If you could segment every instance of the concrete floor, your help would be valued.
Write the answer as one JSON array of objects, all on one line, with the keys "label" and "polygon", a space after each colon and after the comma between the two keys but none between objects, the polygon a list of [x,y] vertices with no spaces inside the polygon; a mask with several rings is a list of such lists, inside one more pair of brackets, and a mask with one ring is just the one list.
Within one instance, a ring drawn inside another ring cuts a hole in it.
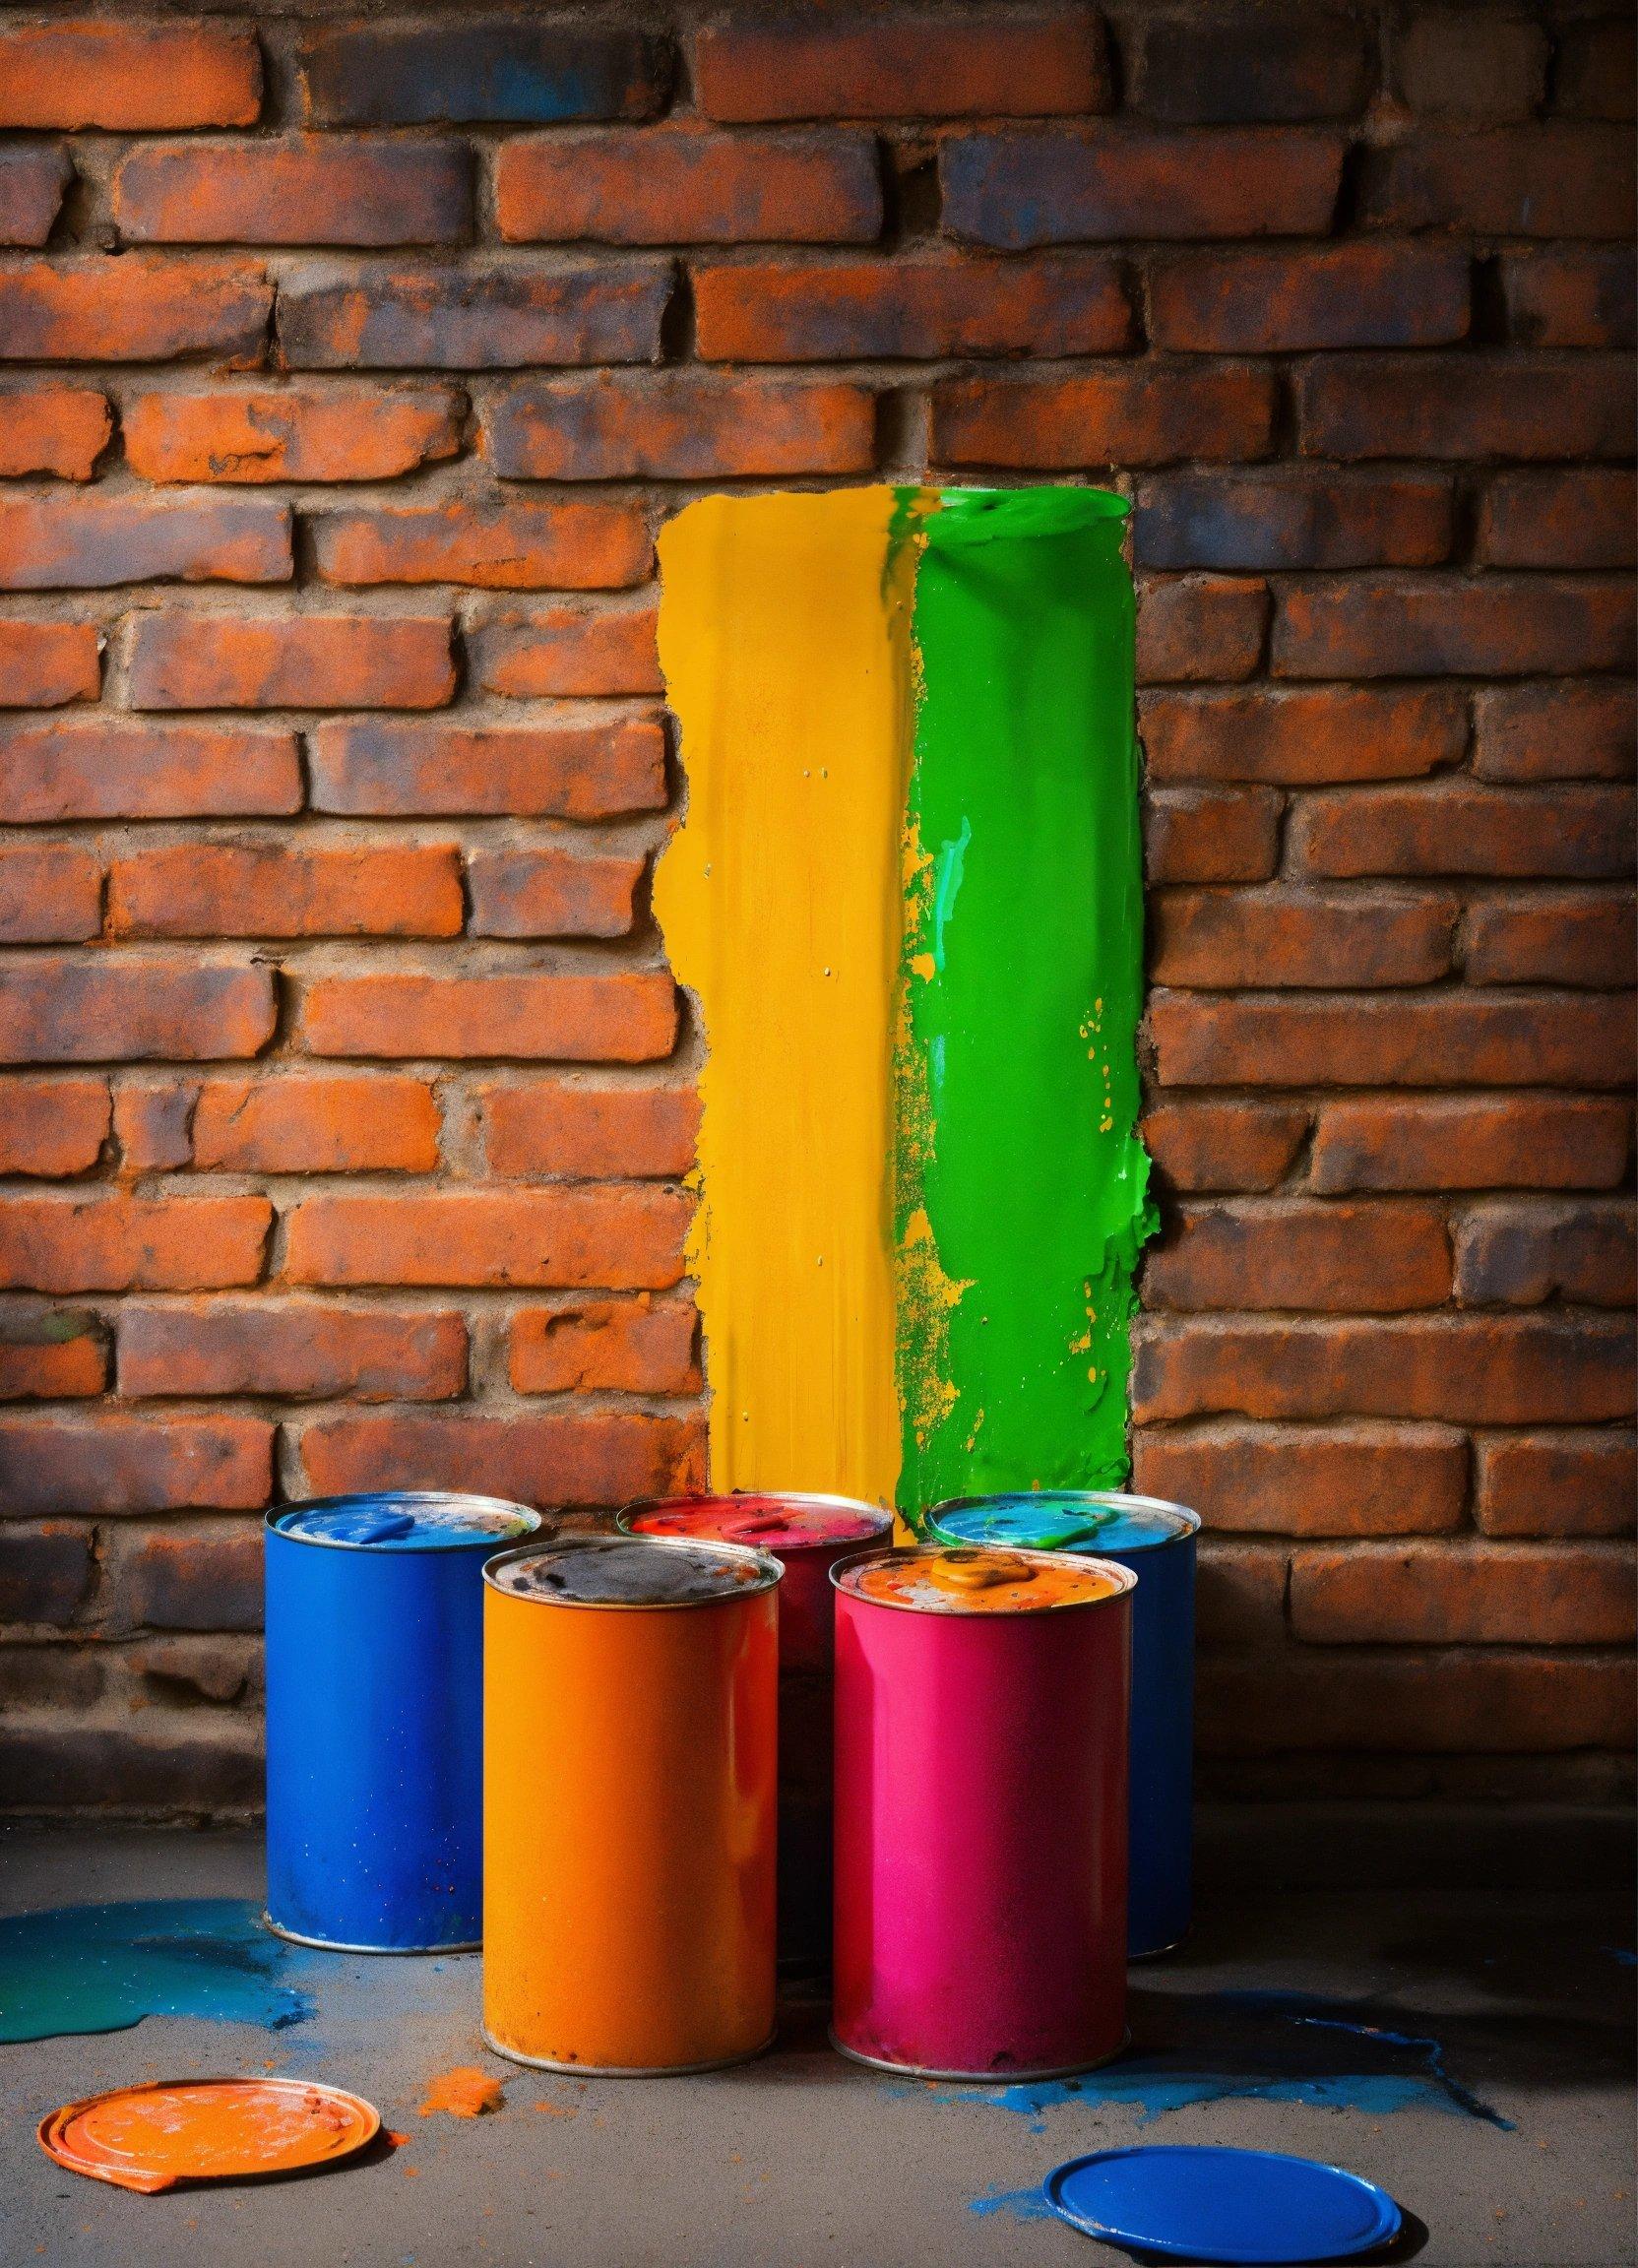
[{"label": "concrete floor", "polygon": [[[1251,1822],[1207,1865],[1197,1933],[1185,1953],[1133,1973],[1133,2058],[1046,2100],[897,2082],[851,2067],[827,2049],[820,2000],[793,1997],[777,2049],[742,2070],[689,2081],[576,2082],[504,2066],[476,2038],[478,1959],[373,1960],[279,1950],[279,1976],[313,1997],[311,2017],[282,2030],[167,2016],[123,2031],[0,2047],[0,2260],[98,2267],[466,2268],[894,2268],[1060,2267],[1119,2257],[1031,2211],[1030,2191],[1062,2159],[1115,2142],[1187,2140],[1278,2148],[1354,2167],[1391,2188],[1408,2216],[1391,2260],[1418,2257],[1430,2268],[1617,2268],[1634,2260],[1630,1900],[1607,1883],[1609,1840],[1561,1825],[1498,1886],[1495,1853],[1519,1844],[1447,1827],[1426,1864],[1382,1865],[1383,1822],[1347,1832]],[[324,2176],[142,2198],[61,2173],[36,2147],[35,2121],[59,2102],[139,2079],[269,2070],[324,2077],[371,2098],[403,2142]],[[8,1912],[127,1898],[260,1897],[260,1844],[248,1833],[14,1826],[0,1835],[0,1907]],[[505,2108],[475,2122],[417,2111],[427,2080],[457,2063],[505,2075]]]}]

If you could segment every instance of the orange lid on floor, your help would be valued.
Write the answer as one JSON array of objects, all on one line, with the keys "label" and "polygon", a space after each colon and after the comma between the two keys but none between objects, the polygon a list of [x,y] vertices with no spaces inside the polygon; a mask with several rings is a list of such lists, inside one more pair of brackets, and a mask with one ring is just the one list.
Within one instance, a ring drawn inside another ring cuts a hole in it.
[{"label": "orange lid on floor", "polygon": [[380,2129],[380,2115],[368,2102],[340,2090],[309,2081],[265,2077],[174,2081],[125,2088],[65,2106],[42,2119],[37,2135],[44,2151],[67,2170],[143,2193],[159,2192],[180,2181],[234,2180],[326,2166],[361,2150]]},{"label": "orange lid on floor", "polygon": [[846,1561],[834,1577],[839,1587],[872,1603],[890,1606],[945,1613],[1024,1613],[1092,1605],[1134,1588],[1136,1578],[1120,1565],[1066,1553],[923,1546]]}]

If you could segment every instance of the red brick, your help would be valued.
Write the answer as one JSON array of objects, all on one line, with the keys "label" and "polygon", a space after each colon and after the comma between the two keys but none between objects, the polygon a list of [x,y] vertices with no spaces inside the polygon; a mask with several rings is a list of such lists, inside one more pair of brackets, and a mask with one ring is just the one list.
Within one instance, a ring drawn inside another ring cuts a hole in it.
[{"label": "red brick", "polygon": [[612,1390],[659,1395],[698,1392],[701,1381],[696,1355],[697,1316],[691,1299],[661,1299],[642,1293],[633,1298],[567,1303],[549,1308],[522,1308],[511,1319],[508,1379],[516,1393],[535,1394]]},{"label": "red brick", "polygon": [[1394,986],[1426,984],[1450,974],[1458,902],[1443,897],[1354,893],[1297,893],[1283,888],[1267,891],[1164,892],[1151,902],[1151,977],[1156,983],[1210,989]]},{"label": "red brick", "polygon": [[616,606],[569,602],[491,613],[467,629],[469,662],[474,682],[484,691],[521,698],[542,695],[602,695],[656,693],[664,690],[657,653],[657,610],[650,598],[641,598],[634,604]]},{"label": "red brick", "polygon": [[698,1488],[704,1484],[704,1429],[699,1419],[656,1417],[636,1411],[540,1415],[522,1414],[344,1417],[311,1424],[302,1438],[302,1457],[309,1487],[327,1493],[397,1486],[475,1490],[536,1505],[617,1505],[637,1497]]},{"label": "red brick", "polygon": [[0,245],[37,248],[45,243],[56,220],[74,171],[65,151],[45,146],[0,149]]},{"label": "red brick", "polygon": [[513,259],[505,263],[468,261],[460,266],[310,261],[285,272],[279,290],[279,343],[284,360],[295,367],[457,370],[653,361],[659,357],[662,319],[674,284],[667,263],[549,265]]},{"label": "red brick", "polygon": [[1120,351],[1134,343],[1133,317],[1119,267],[1103,253],[1047,253],[1026,262],[945,252],[910,251],[890,260],[760,261],[694,269],[698,354],[705,360],[765,362],[1011,355],[1070,355]]},{"label": "red brick", "polygon": [[161,1701],[183,1695],[225,1703],[246,1699],[260,1701],[264,1690],[261,1651],[253,1637],[181,1637],[145,1641],[125,1649],[124,1662],[142,1677],[146,1696]]},{"label": "red brick", "polygon": [[1479,1437],[1475,1517],[1486,1535],[1512,1536],[1552,1535],[1621,1536],[1631,1534],[1638,1509],[1638,1447],[1631,1432],[1586,1430]]},{"label": "red brick", "polygon": [[445,15],[419,24],[331,23],[302,32],[298,44],[301,94],[308,119],[331,123],[404,125],[430,123],[548,123],[563,120],[649,116],[663,106],[670,83],[670,54],[665,40],[616,26],[535,22],[526,16],[461,21]]},{"label": "red brick", "polygon": [[1293,10],[1255,22],[1229,15],[1199,20],[1168,12],[1138,16],[1123,38],[1129,100],[1135,108],[1161,118],[1185,123],[1354,117],[1362,106],[1372,83],[1364,31],[1355,19],[1342,12]]},{"label": "red brick", "polygon": [[495,160],[495,211],[498,233],[506,241],[589,240],[636,245],[758,242],[871,242],[881,233],[883,206],[874,142],[866,135],[824,133],[727,135],[683,125],[521,137],[502,143]]},{"label": "red brick", "polygon": [[1510,473],[1488,483],[1481,498],[1477,540],[1478,557],[1486,565],[1503,567],[1573,568],[1626,567],[1635,564],[1634,517],[1638,509],[1638,485],[1631,471],[1576,470]]},{"label": "red brick", "polygon": [[84,482],[93,476],[95,461],[112,434],[112,420],[106,397],[99,391],[69,384],[42,384],[0,389],[0,475],[12,476],[43,473]]},{"label": "red brick", "polygon": [[121,1194],[9,1196],[0,1203],[0,1283],[7,1288],[56,1292],[142,1290],[192,1290],[254,1282],[258,1277],[273,1211],[266,1199],[254,1196],[136,1198]]},{"label": "red brick", "polygon": [[1201,1539],[1196,1579],[1196,1644],[1202,1656],[1248,1650],[1260,1651],[1280,1644],[1284,1636],[1288,1553],[1264,1544],[1222,1544],[1210,1537]]},{"label": "red brick", "polygon": [[1307,1643],[1464,1644],[1624,1644],[1633,1634],[1632,1569],[1624,1552],[1594,1544],[1501,1545],[1433,1543],[1360,1549],[1296,1551],[1292,1562],[1291,1611],[1293,1634]]},{"label": "red brick", "polygon": [[1144,1267],[1143,1297],[1145,1309],[1259,1308],[1382,1313],[1436,1306],[1449,1296],[1452,1258],[1441,1210],[1432,1205],[1382,1200],[1361,1205],[1341,1202],[1307,1207],[1287,1199],[1255,1199],[1184,1210],[1163,1244],[1151,1248]]},{"label": "red brick", "polygon": [[176,1508],[257,1509],[270,1495],[273,1425],[250,1418],[138,1417],[110,1414],[92,1417],[0,1418],[0,1496],[11,1514],[119,1514]]},{"label": "red brick", "polygon": [[464,917],[459,856],[453,847],[371,844],[309,848],[309,838],[292,842],[246,845],[189,843],[141,850],[114,860],[110,868],[109,920],[111,934],[165,937],[458,936]]},{"label": "red brick", "polygon": [[1627,1659],[1498,1652],[1489,1654],[1361,1657],[1340,1674],[1335,1659],[1296,1653],[1279,1662],[1225,1655],[1204,1666],[1197,1704],[1205,1752],[1256,1754],[1286,1750],[1403,1751],[1412,1755],[1554,1753],[1591,1747],[1629,1748],[1632,1717],[1631,1674]]},{"label": "red brick", "polygon": [[956,237],[1009,251],[1061,242],[1326,234],[1331,225],[1341,181],[1344,142],[1330,133],[1158,132],[1123,126],[1086,130],[1018,130],[963,134],[944,139],[938,156],[944,227]]},{"label": "red brick", "polygon": [[1632,870],[1634,845],[1632,796],[1627,788],[1599,787],[1559,787],[1548,790],[1474,786],[1450,781],[1432,787],[1364,788],[1300,803],[1288,829],[1288,853],[1297,871],[1324,876],[1459,874],[1624,878]]},{"label": "red brick", "polygon": [[275,1019],[274,983],[267,969],[244,963],[184,962],[135,955],[90,961],[36,953],[10,959],[0,971],[0,1061],[85,1061],[152,1057],[166,1061],[256,1054],[272,1035]]},{"label": "red brick", "polygon": [[97,936],[101,927],[101,870],[97,858],[77,844],[0,849],[0,945],[83,941]]},{"label": "red brick", "polygon": [[96,1164],[110,1125],[110,1102],[106,1083],[94,1079],[11,1077],[0,1084],[0,1173],[58,1177],[86,1171]]},{"label": "red brick", "polygon": [[335,244],[370,246],[453,242],[470,234],[472,223],[470,157],[464,144],[329,136],[284,141],[141,146],[118,161],[111,178],[112,219],[126,240],[182,243]]},{"label": "red brick", "polygon": [[677,1178],[693,1166],[699,1117],[699,1100],[692,1087],[572,1084],[562,1079],[523,1083],[481,1084],[475,1089],[488,1169],[497,1176],[510,1179],[598,1177],[612,1174],[637,1178]]},{"label": "red brick", "polygon": [[1466,696],[1453,688],[1418,686],[1377,690],[1344,687],[1292,691],[1271,688],[1228,692],[1150,693],[1141,700],[1140,721],[1151,781],[1254,781],[1275,785],[1319,786],[1364,780],[1413,778],[1461,763],[1469,738]]},{"label": "red brick", "polygon": [[1538,1083],[1604,1089],[1628,1087],[1633,1043],[1625,1002],[1606,996],[1542,993],[1519,997],[1433,995],[1423,998],[1335,997],[1318,1001],[1253,994],[1225,999],[1162,992],[1152,998],[1149,1015],[1161,1081],[1166,1085],[1463,1087]]},{"label": "red brick", "polygon": [[1412,108],[1426,115],[1480,121],[1526,119],[1540,106],[1544,91],[1548,44],[1543,27],[1526,16],[1440,6],[1414,15],[1399,31],[1394,43],[1393,74],[1396,91]]},{"label": "red brick", "polygon": [[1255,882],[1271,878],[1278,864],[1282,798],[1270,789],[1187,788],[1153,791],[1146,799],[1145,850],[1147,874],[1151,884]]},{"label": "red brick", "polygon": [[693,75],[697,101],[707,116],[728,122],[836,117],[850,118],[1029,116],[1106,109],[1111,96],[1099,23],[1088,10],[1059,8],[1036,12],[921,13],[890,20],[866,12],[767,22],[746,14],[701,29],[694,42]]},{"label": "red brick", "polygon": [[0,618],[0,707],[55,707],[86,700],[95,701],[100,687],[100,636],[94,624]]},{"label": "red brick", "polygon": [[447,388],[401,385],[351,385],[295,380],[276,387],[220,385],[203,392],[171,391],[132,395],[122,405],[121,425],[126,459],[134,472],[151,481],[259,483],[287,480],[340,481],[390,477],[458,454],[461,446],[461,398]]},{"label": "red brick", "polygon": [[594,974],[501,971],[495,973],[420,974],[402,972],[315,976],[300,984],[299,1041],[312,1054],[421,1057],[502,1056],[569,1061],[645,1061],[666,1057],[675,1043],[676,992],[668,973],[639,970]]},{"label": "red brick", "polygon": [[1476,696],[1474,771],[1480,778],[1499,782],[1527,782],[1559,778],[1629,779],[1635,768],[1634,699],[1631,686],[1620,682],[1571,681],[1545,684],[1480,688]]},{"label": "red brick", "polygon": [[[94,1576],[91,1532],[56,1523],[31,1529],[9,1524],[0,1533],[0,1620],[8,1624],[43,1623],[60,1628],[73,1620]],[[57,1659],[38,1649],[14,1649],[18,1661],[29,1665]]]},{"label": "red brick", "polygon": [[437,708],[452,700],[456,682],[451,648],[452,622],[447,615],[291,614],[259,616],[170,609],[139,612],[131,621],[127,646],[128,701],[137,709],[303,708]]},{"label": "red brick", "polygon": [[1306,1108],[1237,1101],[1164,1102],[1150,1110],[1140,1123],[1140,1135],[1158,1168],[1174,1189],[1185,1191],[1260,1191],[1275,1188],[1292,1168],[1308,1134],[1310,1119]]},{"label": "red brick", "polygon": [[225,1522],[171,1522],[146,1533],[115,1535],[107,1551],[103,1605],[105,1626],[118,1633],[137,1627],[190,1630],[256,1630],[262,1626],[263,1583],[263,1541],[257,1527]]},{"label": "red brick", "polygon": [[128,253],[115,257],[85,253],[54,261],[39,259],[12,262],[0,274],[0,357],[17,360],[152,362],[208,352],[220,355],[255,356],[261,348],[274,295],[264,270],[254,262],[201,258],[183,262],[158,254]]},{"label": "red brick", "polygon": [[1503,1201],[1482,1205],[1464,1215],[1456,1225],[1456,1298],[1465,1305],[1538,1306],[1554,1299],[1629,1310],[1638,1294],[1638,1251],[1632,1203],[1621,1199],[1583,1199],[1572,1202]]},{"label": "red brick", "polygon": [[1330,1101],[1321,1105],[1310,1165],[1311,1185],[1326,1192],[1377,1189],[1608,1188],[1622,1181],[1631,1145],[1630,1114],[1623,1103],[1589,1098],[1524,1096]]},{"label": "red brick", "polygon": [[1433,246],[1349,243],[1314,249],[1212,252],[1181,255],[1157,266],[1150,277],[1148,331],[1151,343],[1159,348],[1236,353],[1331,348],[1438,346],[1465,339],[1469,323],[1469,262],[1464,253]]},{"label": "red brick", "polygon": [[614,937],[628,934],[634,924],[634,894],[646,865],[642,856],[585,855],[555,848],[536,850],[478,849],[469,853],[467,868],[471,905],[471,932],[477,936],[520,938],[584,936]]},{"label": "red brick", "polygon": [[678,1189],[603,1187],[374,1194],[320,1194],[302,1198],[288,1214],[284,1275],[291,1283],[332,1286],[381,1285],[594,1288],[611,1290],[665,1290],[682,1275],[682,1241],[694,1201]]},{"label": "red brick", "polygon": [[431,1088],[421,1080],[394,1075],[335,1074],[214,1080],[203,1087],[193,1118],[194,1163],[200,1167],[251,1173],[384,1170],[430,1172],[438,1166],[439,1112]]},{"label": "red brick", "polygon": [[1503,236],[1624,238],[1633,225],[1633,166],[1630,135],[1610,126],[1534,125],[1518,129],[1418,139],[1369,153],[1360,194],[1363,224],[1399,229],[1447,228]]},{"label": "red brick", "polygon": [[632,504],[583,500],[547,504],[517,502],[486,503],[458,500],[432,505],[345,509],[318,514],[312,522],[318,579],[340,585],[449,583],[496,589],[618,589],[645,579],[653,563],[653,545],[642,511]]},{"label": "red brick", "polygon": [[1634,27],[1629,16],[1619,13],[1591,21],[1567,22],[1558,29],[1553,86],[1554,108],[1561,113],[1587,117],[1629,120],[1634,116]]},{"label": "red brick", "polygon": [[1170,463],[1187,458],[1240,459],[1267,456],[1274,442],[1275,383],[1267,371],[1244,367],[1183,369],[1143,367],[1081,372],[1073,377],[953,380],[932,388],[931,460],[942,466],[983,465],[1006,469],[1073,470]]},{"label": "red brick", "polygon": [[1429,1418],[1458,1423],[1500,1424],[1606,1421],[1630,1417],[1634,1397],[1630,1328],[1611,1317],[1462,1316],[1358,1321],[1191,1318],[1140,1326],[1133,1407],[1139,1422],[1229,1412],[1263,1419],[1357,1417]]},{"label": "red brick", "polygon": [[1342,355],[1316,360],[1301,371],[1296,389],[1302,450],[1308,455],[1347,460],[1407,457],[1463,460],[1479,457],[1566,460],[1582,457],[1623,458],[1632,447],[1633,380],[1630,364],[1621,356],[1528,356],[1514,352],[1437,356]]},{"label": "red brick", "polygon": [[259,1302],[213,1299],[161,1305],[128,1304],[119,1315],[118,1391],[127,1398],[265,1394],[305,1399],[346,1396],[360,1401],[448,1399],[462,1393],[467,1383],[467,1330],[461,1314],[447,1311],[346,1306],[315,1300]]},{"label": "red brick", "polygon": [[199,1091],[197,1083],[169,1078],[162,1084],[148,1085],[125,1081],[114,1090],[114,1134],[119,1155],[118,1169],[122,1178],[184,1167],[191,1162],[191,1118]]},{"label": "red brick", "polygon": [[1453,528],[1453,489],[1445,477],[1420,475],[1392,478],[1319,477],[1311,469],[1253,473],[1185,473],[1144,483],[1137,492],[1133,529],[1135,557],[1140,565],[1167,568],[1260,569],[1439,564],[1450,556]]},{"label": "red brick", "polygon": [[1618,897],[1570,897],[1540,895],[1515,902],[1489,901],[1472,908],[1465,926],[1465,975],[1474,983],[1561,983],[1608,989],[1635,981],[1634,918],[1631,898],[1624,893]]},{"label": "red brick", "polygon": [[16,494],[0,498],[0,587],[16,590],[79,589],[161,579],[283,584],[293,573],[288,508],[269,502],[204,496],[201,500],[153,500],[140,496]]},{"label": "red brick", "polygon": [[604,371],[595,376],[522,382],[488,401],[481,416],[482,446],[496,472],[505,477],[556,480],[746,476],[867,472],[875,462],[875,400],[869,389],[852,384],[799,382],[681,371],[639,376]]},{"label": "red brick", "polygon": [[1633,264],[1624,249],[1559,244],[1551,248],[1505,252],[1497,263],[1510,339],[1526,347],[1631,347],[1635,339]]},{"label": "red brick", "polygon": [[103,1343],[86,1318],[67,1314],[43,1318],[19,1318],[0,1327],[0,1400],[60,1399],[100,1395],[106,1386],[108,1366]]},{"label": "red brick", "polygon": [[1437,580],[1371,575],[1286,584],[1280,595],[1271,645],[1274,674],[1291,677],[1468,674],[1507,675],[1594,669],[1630,670],[1634,654],[1630,587],[1621,578],[1487,576]]},{"label": "red brick", "polygon": [[466,813],[597,819],[665,806],[664,737],[657,718],[623,717],[606,723],[458,726],[393,721],[329,723],[317,726],[309,741],[314,808],[355,815]]},{"label": "red brick", "polygon": [[1461,1432],[1435,1424],[1364,1425],[1315,1427],[1242,1425],[1138,1431],[1134,1438],[1134,1486],[1142,1491],[1198,1507],[1211,1530],[1314,1537],[1447,1533],[1463,1526],[1469,1455]]},{"label": "red brick", "polygon": [[260,113],[262,75],[256,33],[248,25],[143,21],[126,24],[88,20],[40,26],[9,25],[0,31],[0,126],[30,128],[143,130],[254,124]]},{"label": "red brick", "polygon": [[1140,581],[1137,628],[1137,682],[1147,685],[1202,680],[1230,681],[1251,677],[1260,662],[1270,603],[1267,585],[1260,581],[1213,575]]},{"label": "red brick", "polygon": [[13,824],[99,818],[168,818],[291,813],[300,807],[303,788],[293,733],[269,727],[151,723],[104,714],[40,723],[0,723],[0,820]]}]

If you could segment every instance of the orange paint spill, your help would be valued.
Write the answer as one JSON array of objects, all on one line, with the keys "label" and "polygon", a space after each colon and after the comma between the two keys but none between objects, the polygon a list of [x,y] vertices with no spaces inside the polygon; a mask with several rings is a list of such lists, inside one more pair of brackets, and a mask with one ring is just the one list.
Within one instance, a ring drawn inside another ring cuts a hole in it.
[{"label": "orange paint spill", "polygon": [[431,2080],[419,2112],[422,2117],[440,2112],[464,2118],[473,2118],[500,2110],[504,2103],[504,2088],[501,2081],[474,2067],[457,2067]]}]

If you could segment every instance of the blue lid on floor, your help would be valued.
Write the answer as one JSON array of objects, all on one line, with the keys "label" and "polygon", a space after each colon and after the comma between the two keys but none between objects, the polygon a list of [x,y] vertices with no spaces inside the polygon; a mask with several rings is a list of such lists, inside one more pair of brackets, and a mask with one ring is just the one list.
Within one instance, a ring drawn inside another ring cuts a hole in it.
[{"label": "blue lid on floor", "polygon": [[1402,2215],[1391,2197],[1377,2186],[1342,2169],[1278,2153],[1210,2146],[1148,2146],[1098,2152],[1058,2167],[1043,2185],[1047,2201],[1061,2217],[1091,2236],[1170,2257],[1258,2268],[1349,2258],[1377,2248],[1398,2233]]}]

